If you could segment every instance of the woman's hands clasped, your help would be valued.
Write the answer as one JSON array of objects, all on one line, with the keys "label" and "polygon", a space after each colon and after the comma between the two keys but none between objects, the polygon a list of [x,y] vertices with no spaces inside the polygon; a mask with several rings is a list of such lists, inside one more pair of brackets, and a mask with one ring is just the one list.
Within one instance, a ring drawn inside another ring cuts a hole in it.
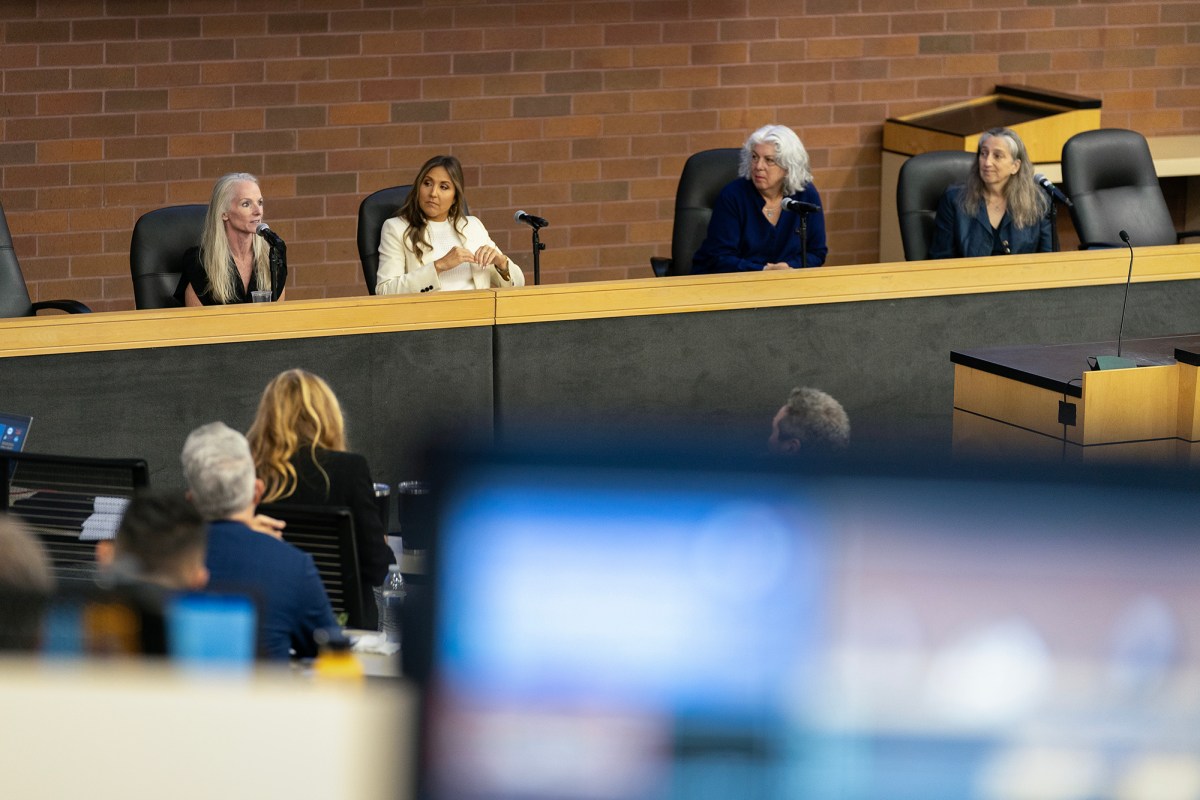
[{"label": "woman's hands clasped", "polygon": [[493,266],[504,279],[508,281],[508,258],[499,249],[492,245],[482,245],[474,253],[462,246],[455,246],[434,262],[435,269],[439,272],[444,272],[466,262],[474,263],[482,267]]}]

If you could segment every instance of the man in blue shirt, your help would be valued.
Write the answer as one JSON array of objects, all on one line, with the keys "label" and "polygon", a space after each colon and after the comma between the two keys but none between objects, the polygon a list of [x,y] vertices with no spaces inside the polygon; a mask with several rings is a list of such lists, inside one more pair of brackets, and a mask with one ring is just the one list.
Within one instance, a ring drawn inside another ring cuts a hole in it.
[{"label": "man in blue shirt", "polygon": [[258,649],[261,656],[279,660],[288,659],[290,650],[301,658],[315,656],[317,650],[313,634],[317,628],[332,628],[338,626],[312,557],[275,536],[253,530],[255,510],[263,490],[263,482],[257,479],[249,446],[244,436],[218,421],[195,429],[188,437],[182,452],[182,462],[189,489],[189,497],[209,523],[206,563],[210,577],[209,589],[250,595],[259,603]]}]

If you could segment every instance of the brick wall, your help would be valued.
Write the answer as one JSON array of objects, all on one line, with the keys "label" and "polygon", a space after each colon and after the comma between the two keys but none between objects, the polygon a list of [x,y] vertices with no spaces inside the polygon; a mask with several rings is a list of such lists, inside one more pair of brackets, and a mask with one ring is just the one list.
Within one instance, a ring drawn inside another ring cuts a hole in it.
[{"label": "brick wall", "polygon": [[771,121],[792,125],[805,140],[826,205],[832,264],[876,261],[881,121],[990,92],[997,82],[1023,83],[1103,98],[1103,123],[1158,135],[1200,132],[1200,4],[1193,0],[1124,3],[1065,0],[632,0],[606,2],[462,0],[283,0],[254,4],[236,0],[6,0],[0,8],[3,132],[0,148],[0,195],[34,299],[74,297],[101,309],[133,308],[127,261],[130,232],[138,215],[161,205],[206,201],[215,176],[241,169],[260,175],[272,226],[288,240],[293,298],[364,294],[355,247],[355,214],[362,195],[408,181],[428,155],[449,150],[464,161],[471,207],[518,262],[530,267],[529,230],[511,221],[518,207],[546,217],[543,282],[649,277],[648,258],[668,254],[674,191],[682,163],[696,149],[739,145],[749,130]]}]

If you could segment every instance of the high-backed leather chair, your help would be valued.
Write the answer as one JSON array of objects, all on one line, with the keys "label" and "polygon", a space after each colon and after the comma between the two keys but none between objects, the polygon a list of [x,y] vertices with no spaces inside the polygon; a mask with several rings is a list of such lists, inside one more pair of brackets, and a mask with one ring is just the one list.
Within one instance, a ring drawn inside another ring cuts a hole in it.
[{"label": "high-backed leather chair", "polygon": [[0,317],[16,317],[31,316],[43,309],[55,309],[73,313],[84,313],[92,311],[86,305],[73,300],[53,300],[32,302],[14,249],[11,234],[2,205],[0,205]]},{"label": "high-backed leather chair", "polygon": [[188,204],[160,208],[143,214],[136,222],[130,243],[130,265],[136,308],[141,309],[178,307],[180,303],[173,297],[182,273],[182,258],[187,249],[199,245],[207,208],[206,204]]},{"label": "high-backed leather chair", "polygon": [[738,176],[740,148],[718,148],[695,153],[685,162],[677,188],[670,258],[651,257],[651,268],[656,276],[682,275],[691,274],[694,255],[704,240],[714,204],[721,190]]},{"label": "high-backed leather chair", "polygon": [[1148,145],[1144,137],[1135,131],[1120,129],[1102,129],[1078,133],[1065,142],[1062,152],[1062,170],[1064,186],[1072,201],[1071,218],[1083,249],[1090,247],[1122,247],[1119,231],[1126,230],[1135,246],[1175,244],[1184,238],[1200,236],[1200,230],[1177,233],[1161,189]]},{"label": "high-backed leather chair", "polygon": [[380,189],[363,199],[358,212],[357,244],[364,278],[369,294],[374,295],[376,290],[380,243],[382,226],[386,220],[395,215],[406,199],[412,187],[408,185]]},{"label": "high-backed leather chair", "polygon": [[933,239],[935,218],[940,198],[950,185],[965,182],[971,169],[975,168],[977,156],[974,152],[958,151],[932,151],[913,156],[902,165],[898,177],[896,202],[905,260],[909,261],[926,260]]}]

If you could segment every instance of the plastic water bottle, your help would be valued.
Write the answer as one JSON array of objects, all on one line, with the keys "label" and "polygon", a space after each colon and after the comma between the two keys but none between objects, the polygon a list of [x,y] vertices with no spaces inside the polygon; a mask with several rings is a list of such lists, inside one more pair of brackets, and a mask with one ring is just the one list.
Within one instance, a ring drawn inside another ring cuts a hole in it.
[{"label": "plastic water bottle", "polygon": [[398,564],[391,564],[389,568],[389,572],[382,588],[381,598],[382,602],[379,617],[381,630],[385,635],[388,642],[401,643],[403,607],[407,592],[402,573]]}]

